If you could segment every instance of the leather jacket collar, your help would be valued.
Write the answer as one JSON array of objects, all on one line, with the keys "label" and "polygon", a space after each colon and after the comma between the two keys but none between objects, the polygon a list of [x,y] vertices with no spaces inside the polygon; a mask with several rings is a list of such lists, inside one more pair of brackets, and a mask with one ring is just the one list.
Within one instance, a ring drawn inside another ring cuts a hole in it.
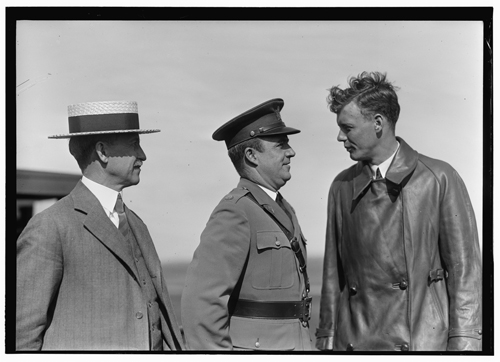
[{"label": "leather jacket collar", "polygon": [[[393,183],[398,185],[402,183],[405,178],[415,170],[418,160],[418,153],[414,150],[400,137],[396,137],[400,145],[399,149],[396,154],[386,174],[386,179]],[[369,164],[359,161],[356,165],[354,170],[353,187],[353,200],[357,199],[363,191],[372,181],[372,174]]]}]

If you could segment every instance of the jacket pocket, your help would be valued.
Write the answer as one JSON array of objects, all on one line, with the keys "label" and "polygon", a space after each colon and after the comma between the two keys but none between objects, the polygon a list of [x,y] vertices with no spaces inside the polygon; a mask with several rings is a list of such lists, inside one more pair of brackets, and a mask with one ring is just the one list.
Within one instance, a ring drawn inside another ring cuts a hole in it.
[{"label": "jacket pocket", "polygon": [[236,317],[232,317],[230,323],[230,336],[234,347],[237,348],[257,350],[278,350],[282,351],[289,350],[294,350],[301,337],[300,332],[300,324],[295,320],[270,320],[256,319]]},{"label": "jacket pocket", "polygon": [[255,258],[252,274],[252,286],[256,289],[283,289],[292,287],[294,283],[294,272],[295,264],[293,251],[291,249],[289,241],[281,231],[259,231],[257,234],[257,254]]}]

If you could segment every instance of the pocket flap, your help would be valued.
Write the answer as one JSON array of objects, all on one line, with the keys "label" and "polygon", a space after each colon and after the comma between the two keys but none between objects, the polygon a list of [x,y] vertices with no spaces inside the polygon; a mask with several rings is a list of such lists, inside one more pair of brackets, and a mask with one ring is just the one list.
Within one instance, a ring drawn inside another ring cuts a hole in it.
[{"label": "pocket flap", "polygon": [[285,320],[281,321],[273,320],[244,318],[238,317],[232,317],[230,324],[230,334],[233,346],[239,348],[258,350],[294,350],[296,345],[300,338],[300,324],[295,320]]},{"label": "pocket flap", "polygon": [[257,248],[260,250],[270,248],[278,249],[284,247],[290,248],[290,243],[284,233],[280,231],[257,231]]}]

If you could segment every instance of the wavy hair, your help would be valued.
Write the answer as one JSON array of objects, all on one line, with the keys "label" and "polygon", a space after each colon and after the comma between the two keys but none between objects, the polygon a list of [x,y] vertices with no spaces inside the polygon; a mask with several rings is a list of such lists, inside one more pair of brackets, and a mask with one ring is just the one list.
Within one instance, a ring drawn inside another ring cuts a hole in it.
[{"label": "wavy hair", "polygon": [[351,77],[348,81],[349,87],[344,89],[337,86],[330,88],[327,100],[329,108],[333,113],[339,114],[346,105],[353,101],[359,107],[362,114],[366,116],[375,113],[379,113],[385,116],[394,128],[399,117],[400,109],[396,92],[398,88],[392,85],[387,79],[385,73],[375,72],[363,72],[356,77]]}]

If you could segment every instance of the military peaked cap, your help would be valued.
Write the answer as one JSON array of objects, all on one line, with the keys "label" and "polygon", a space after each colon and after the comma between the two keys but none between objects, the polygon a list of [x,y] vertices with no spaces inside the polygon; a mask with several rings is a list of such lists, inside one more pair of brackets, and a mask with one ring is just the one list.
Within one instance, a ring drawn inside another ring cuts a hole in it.
[{"label": "military peaked cap", "polygon": [[240,143],[253,138],[284,134],[295,134],[300,132],[300,130],[286,126],[281,117],[280,112],[284,105],[284,100],[277,98],[265,102],[243,113],[232,119],[223,125],[213,133],[212,138],[218,141],[224,140],[228,150]]}]

